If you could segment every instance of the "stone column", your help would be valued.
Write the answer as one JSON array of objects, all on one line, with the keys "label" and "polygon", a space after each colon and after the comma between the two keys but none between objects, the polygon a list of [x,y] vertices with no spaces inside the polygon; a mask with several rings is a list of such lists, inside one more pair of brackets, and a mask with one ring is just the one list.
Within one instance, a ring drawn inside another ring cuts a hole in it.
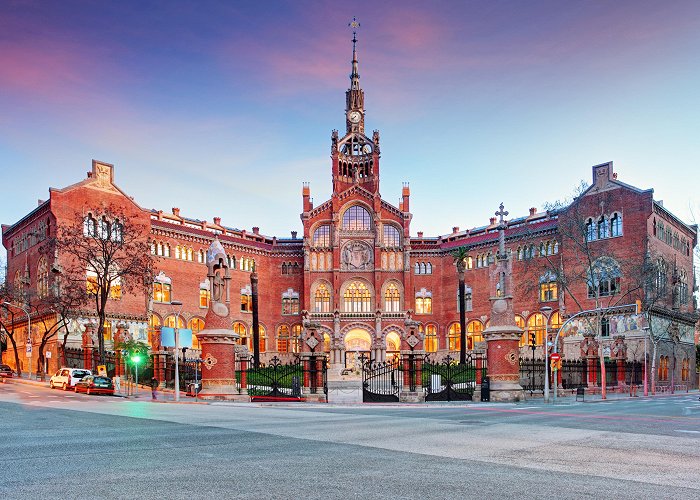
[{"label": "stone column", "polygon": [[197,336],[201,344],[203,361],[202,378],[202,390],[198,396],[204,399],[234,399],[238,394],[235,377],[236,368],[235,363],[235,348],[236,342],[239,338],[238,334],[228,329],[206,329],[199,332]]},{"label": "stone column", "polygon": [[595,339],[595,333],[589,332],[583,332],[584,339],[581,343],[581,358],[585,360],[587,365],[587,379],[588,387],[592,387],[596,386],[597,378],[596,361],[598,361],[598,343]]},{"label": "stone column", "polygon": [[85,330],[82,336],[83,364],[85,369],[92,370],[93,366],[93,335],[94,325],[91,323],[87,323],[85,326]]}]

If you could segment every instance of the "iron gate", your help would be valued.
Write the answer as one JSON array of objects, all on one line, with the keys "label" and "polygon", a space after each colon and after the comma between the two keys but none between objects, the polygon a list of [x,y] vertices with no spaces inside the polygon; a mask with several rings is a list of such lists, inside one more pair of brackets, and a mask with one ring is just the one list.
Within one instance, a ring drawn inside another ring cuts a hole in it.
[{"label": "iron gate", "polygon": [[383,362],[367,360],[362,365],[363,402],[398,402],[400,390],[402,372],[400,363],[396,360],[392,360]]},{"label": "iron gate", "polygon": [[239,367],[236,371],[236,385],[241,393],[245,388],[252,401],[260,400],[271,401],[303,401],[303,387],[311,394],[327,393],[327,373],[325,356],[313,356],[303,361],[297,357],[286,363],[275,356],[267,364],[261,363],[258,367],[254,366],[252,357],[239,360]]},{"label": "iron gate", "polygon": [[441,360],[434,359],[430,355],[426,355],[422,365],[422,379],[426,401],[459,401],[472,400],[476,385],[482,382],[486,374],[486,358],[480,353],[467,353],[465,363],[461,363],[456,359],[448,355]]}]

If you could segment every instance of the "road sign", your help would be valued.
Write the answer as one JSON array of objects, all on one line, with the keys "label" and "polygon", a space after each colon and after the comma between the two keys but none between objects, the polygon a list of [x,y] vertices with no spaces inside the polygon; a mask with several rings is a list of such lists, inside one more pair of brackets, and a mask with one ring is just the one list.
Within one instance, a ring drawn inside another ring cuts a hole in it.
[{"label": "road sign", "polygon": [[47,359],[51,359],[52,355],[51,351],[47,351],[45,354],[45,356]]},{"label": "road sign", "polygon": [[32,352],[32,346],[31,344],[27,344],[26,347],[26,352],[27,354],[31,354]]},{"label": "road sign", "polygon": [[559,353],[552,353],[551,356],[551,360],[554,361],[558,361],[562,358],[561,357]]}]

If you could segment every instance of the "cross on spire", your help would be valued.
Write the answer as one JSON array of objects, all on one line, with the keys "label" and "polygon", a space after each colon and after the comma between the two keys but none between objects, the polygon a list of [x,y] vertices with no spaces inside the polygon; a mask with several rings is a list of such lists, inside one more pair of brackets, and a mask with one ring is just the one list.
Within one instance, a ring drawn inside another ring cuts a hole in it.
[{"label": "cross on spire", "polygon": [[499,207],[499,211],[495,213],[496,216],[500,216],[500,225],[503,225],[505,221],[503,217],[509,215],[509,211],[504,211],[504,205],[502,201]]}]

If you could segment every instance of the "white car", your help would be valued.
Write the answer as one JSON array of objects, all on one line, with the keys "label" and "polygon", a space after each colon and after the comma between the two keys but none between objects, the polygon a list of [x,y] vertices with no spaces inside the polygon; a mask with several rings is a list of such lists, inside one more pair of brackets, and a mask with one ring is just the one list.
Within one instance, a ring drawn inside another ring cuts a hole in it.
[{"label": "white car", "polygon": [[84,377],[92,374],[91,370],[76,368],[60,368],[50,379],[50,388],[53,389],[59,387],[65,390],[73,388],[76,383]]}]

